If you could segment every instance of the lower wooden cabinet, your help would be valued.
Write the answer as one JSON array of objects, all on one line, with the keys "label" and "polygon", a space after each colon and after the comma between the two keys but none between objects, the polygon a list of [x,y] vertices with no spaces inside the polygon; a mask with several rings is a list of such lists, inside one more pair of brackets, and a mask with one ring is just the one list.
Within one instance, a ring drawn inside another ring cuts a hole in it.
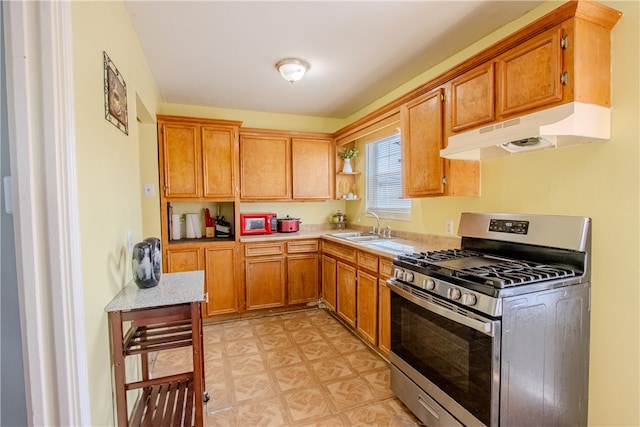
[{"label": "lower wooden cabinet", "polygon": [[322,300],[330,310],[335,312],[365,340],[372,345],[377,347],[381,354],[388,355],[390,351],[390,290],[385,281],[393,275],[393,267],[392,258],[388,258],[373,252],[356,249],[350,246],[328,241],[323,241],[323,250],[321,263],[322,271]]},{"label": "lower wooden cabinet", "polygon": [[393,276],[393,265],[391,259],[380,258],[379,269],[380,277],[378,281],[378,348],[383,354],[388,355],[390,352],[390,333],[391,325],[390,288],[385,281]]},{"label": "lower wooden cabinet", "polygon": [[244,243],[245,291],[246,310],[252,310],[281,307],[317,301],[319,289],[319,241],[315,239],[252,243]]},{"label": "lower wooden cabinet", "polygon": [[319,265],[317,252],[312,254],[299,254],[287,256],[287,284],[288,296],[287,300],[289,305],[305,303],[317,301],[318,297],[318,289]]},{"label": "lower wooden cabinet", "polygon": [[336,280],[337,268],[337,261],[329,256],[323,255],[322,258],[322,300],[330,311],[334,312],[336,311],[337,293],[337,284]]},{"label": "lower wooden cabinet", "polygon": [[179,247],[175,248],[171,248],[167,249],[166,264],[166,272],[181,272],[199,270],[203,270],[202,249],[199,247]]},{"label": "lower wooden cabinet", "polygon": [[212,247],[207,247],[204,249],[205,261],[205,289],[208,294],[208,300],[206,304],[205,313],[206,316],[235,313],[239,311],[238,290],[236,274],[236,248],[235,243],[227,243]]},{"label": "lower wooden cabinet", "polygon": [[206,317],[222,314],[229,314],[239,312],[238,282],[236,274],[236,247],[235,242],[227,242],[204,245],[193,245],[184,247],[179,244],[166,250],[166,272],[179,272],[199,270],[205,270],[205,287],[204,292],[209,295],[202,314]]},{"label": "lower wooden cabinet", "polygon": [[357,274],[357,311],[356,330],[368,341],[374,346],[377,342],[377,325],[378,321],[377,316],[378,284],[378,278],[372,274],[359,270]]},{"label": "lower wooden cabinet", "polygon": [[356,318],[357,314],[356,309],[357,302],[356,297],[356,282],[357,272],[356,268],[338,261],[336,269],[337,293],[337,314],[354,329],[356,326]]},{"label": "lower wooden cabinet", "polygon": [[267,257],[251,258],[245,259],[246,310],[252,310],[285,306],[285,259],[282,255],[281,257]]},{"label": "lower wooden cabinet", "polygon": [[390,289],[384,279],[379,279],[378,286],[378,347],[381,352],[388,355],[390,351]]}]

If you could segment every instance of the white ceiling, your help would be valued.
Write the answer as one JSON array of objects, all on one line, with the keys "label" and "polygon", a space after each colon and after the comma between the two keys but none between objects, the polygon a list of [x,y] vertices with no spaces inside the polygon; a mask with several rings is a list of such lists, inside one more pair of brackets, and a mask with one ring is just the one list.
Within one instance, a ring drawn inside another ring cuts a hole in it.
[{"label": "white ceiling", "polygon": [[[126,0],[125,4],[164,101],[171,103],[338,118],[345,118],[434,65],[537,6],[544,1],[234,1],[182,1]],[[281,78],[274,67],[276,61],[288,57],[299,57],[312,65],[302,81],[291,84]]]}]

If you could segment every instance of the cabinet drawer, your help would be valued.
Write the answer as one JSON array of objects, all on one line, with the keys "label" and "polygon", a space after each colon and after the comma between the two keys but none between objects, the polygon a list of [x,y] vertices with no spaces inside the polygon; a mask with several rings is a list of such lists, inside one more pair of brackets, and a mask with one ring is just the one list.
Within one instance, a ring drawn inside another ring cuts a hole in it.
[{"label": "cabinet drawer", "polygon": [[357,259],[357,249],[347,246],[345,246],[331,242],[323,241],[323,252],[337,257],[342,261],[350,262],[355,263]]},{"label": "cabinet drawer", "polygon": [[295,241],[291,241],[287,242],[287,252],[290,253],[317,252],[318,252],[319,246],[318,240],[297,240]]},{"label": "cabinet drawer", "polygon": [[391,259],[381,258],[380,257],[379,264],[379,268],[380,276],[384,279],[391,277],[392,277],[393,273],[393,264]]},{"label": "cabinet drawer", "polygon": [[358,251],[358,264],[359,268],[361,268],[377,273],[378,271],[378,256],[376,256],[367,252]]},{"label": "cabinet drawer", "polygon": [[248,257],[258,256],[275,255],[284,255],[284,243],[257,243],[255,244],[245,244],[245,256]]}]

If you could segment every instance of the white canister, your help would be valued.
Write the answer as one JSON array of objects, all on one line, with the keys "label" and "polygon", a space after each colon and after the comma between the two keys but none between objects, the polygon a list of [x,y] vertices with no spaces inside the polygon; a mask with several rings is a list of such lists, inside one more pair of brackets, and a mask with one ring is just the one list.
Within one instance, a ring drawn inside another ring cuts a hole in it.
[{"label": "white canister", "polygon": [[172,240],[180,240],[181,236],[181,215],[177,214],[173,214],[172,216],[171,229],[171,236]]},{"label": "white canister", "polygon": [[199,214],[189,213],[191,214],[186,214],[186,238],[202,238],[202,232],[200,222],[200,218]]}]

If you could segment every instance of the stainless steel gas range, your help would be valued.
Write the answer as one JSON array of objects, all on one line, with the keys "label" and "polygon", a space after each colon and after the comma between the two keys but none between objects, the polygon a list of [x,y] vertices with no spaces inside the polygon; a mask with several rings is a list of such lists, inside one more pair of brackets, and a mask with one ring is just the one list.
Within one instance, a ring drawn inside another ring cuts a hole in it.
[{"label": "stainless steel gas range", "polygon": [[394,260],[394,277],[388,281],[391,291],[391,387],[396,394],[428,427],[460,425],[509,426],[542,426],[587,425],[590,307],[591,219],[581,217],[510,214],[463,213],[460,222],[461,249],[399,255]]}]

